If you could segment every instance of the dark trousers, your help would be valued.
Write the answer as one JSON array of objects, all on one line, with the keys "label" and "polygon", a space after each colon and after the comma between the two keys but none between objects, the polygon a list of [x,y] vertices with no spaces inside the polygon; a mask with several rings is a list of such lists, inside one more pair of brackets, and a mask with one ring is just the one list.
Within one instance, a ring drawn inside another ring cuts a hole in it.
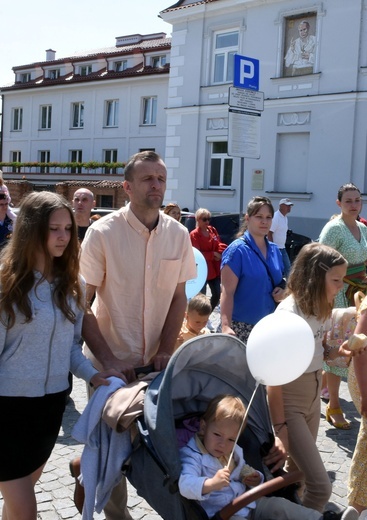
[{"label": "dark trousers", "polygon": [[219,303],[221,290],[220,277],[218,277],[207,281],[200,292],[203,294],[206,294],[207,285],[209,285],[211,292],[212,296],[211,297],[211,303],[212,309],[213,311],[218,304]]}]

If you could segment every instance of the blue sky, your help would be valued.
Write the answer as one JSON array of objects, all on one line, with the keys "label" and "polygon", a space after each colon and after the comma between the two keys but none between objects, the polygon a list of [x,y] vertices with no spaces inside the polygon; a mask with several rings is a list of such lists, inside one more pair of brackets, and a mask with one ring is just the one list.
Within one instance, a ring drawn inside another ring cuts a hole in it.
[{"label": "blue sky", "polygon": [[174,4],[175,0],[107,0],[62,0],[62,2],[51,2],[47,0],[18,0],[14,2],[2,2],[0,6],[0,18],[1,22],[0,39],[0,87],[14,82],[13,66],[23,65],[46,60],[45,49],[55,49],[57,59],[69,56],[76,51],[109,47],[115,45],[115,37],[137,33],[144,34],[156,32],[166,32],[169,37],[171,33],[171,26],[158,17],[159,12]]}]

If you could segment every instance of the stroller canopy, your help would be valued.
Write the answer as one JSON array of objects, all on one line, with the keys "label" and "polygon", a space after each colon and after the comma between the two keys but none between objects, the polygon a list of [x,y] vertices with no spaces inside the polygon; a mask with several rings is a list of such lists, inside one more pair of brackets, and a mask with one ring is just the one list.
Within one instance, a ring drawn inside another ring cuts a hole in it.
[{"label": "stroller canopy", "polygon": [[[157,455],[173,479],[179,477],[181,467],[176,440],[176,420],[201,414],[206,410],[208,402],[219,394],[231,394],[241,397],[245,404],[248,404],[256,388],[256,383],[248,368],[245,345],[236,337],[223,334],[209,334],[194,338],[181,346],[173,355],[165,371],[159,374],[152,382],[147,391],[144,408],[144,419],[151,443]],[[251,429],[261,445],[272,443],[272,430],[264,387],[259,385],[250,408],[246,428]]]}]

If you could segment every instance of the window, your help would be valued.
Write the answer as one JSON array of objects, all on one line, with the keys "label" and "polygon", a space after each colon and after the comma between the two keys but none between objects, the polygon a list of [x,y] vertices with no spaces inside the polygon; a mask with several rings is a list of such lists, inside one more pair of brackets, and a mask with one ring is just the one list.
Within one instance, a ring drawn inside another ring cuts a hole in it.
[{"label": "window", "polygon": [[23,109],[21,108],[13,108],[12,111],[12,125],[11,130],[16,131],[21,131],[22,129]]},{"label": "window", "polygon": [[21,151],[11,151],[10,154],[10,162],[21,162]]},{"label": "window", "polygon": [[231,31],[233,32],[217,33],[215,34],[213,78],[213,83],[219,83],[232,82],[234,77],[234,54],[238,53],[239,31]]},{"label": "window", "polygon": [[227,154],[227,142],[213,142],[211,145],[210,170],[210,179],[209,183],[210,187],[215,188],[230,188],[232,184],[232,172],[233,160]]},{"label": "window", "polygon": [[127,69],[127,60],[122,60],[124,61],[118,61],[114,62],[114,71],[117,72],[121,72]]},{"label": "window", "polygon": [[[38,159],[40,163],[49,163],[50,161],[50,152],[49,150],[45,150],[43,151],[39,151],[38,154]],[[43,173],[49,173],[49,167],[47,166],[40,166],[40,172]]]},{"label": "window", "polygon": [[72,106],[72,128],[83,128],[84,126],[84,104],[83,102],[79,102],[77,103],[73,103]]},{"label": "window", "polygon": [[21,81],[22,83],[26,83],[30,81],[31,79],[31,74],[29,73],[23,73],[25,74],[21,74]]},{"label": "window", "polygon": [[91,65],[88,65],[84,66],[80,66],[80,75],[85,76],[86,76],[92,73],[92,67]]},{"label": "window", "polygon": [[[113,149],[111,150],[104,150],[104,162],[109,163],[116,163],[117,161],[117,149]],[[107,174],[114,174],[118,173],[116,168],[111,168],[105,167],[104,169],[104,173]]]},{"label": "window", "polygon": [[113,208],[114,206],[113,200],[113,196],[111,195],[97,195],[97,202],[99,207],[106,208]]},{"label": "window", "polygon": [[163,67],[166,63],[166,55],[163,55],[159,56],[155,56],[151,58],[151,66],[155,68]]},{"label": "window", "polygon": [[118,125],[118,118],[119,100],[107,100],[106,103],[105,124],[106,127],[117,127]]},{"label": "window", "polygon": [[[69,154],[70,158],[70,162],[79,163],[83,162],[82,161],[82,150],[70,150]],[[71,173],[82,173],[82,167],[78,166],[79,167],[71,167]]]},{"label": "window", "polygon": [[40,107],[40,129],[44,130],[45,129],[51,129],[52,105],[44,105]]},{"label": "window", "polygon": [[60,76],[60,69],[51,69],[53,70],[49,70],[48,75],[49,79],[58,79]]},{"label": "window", "polygon": [[157,105],[157,97],[146,97],[148,98],[143,98],[143,125],[155,125],[156,123]]},{"label": "window", "polygon": [[[19,163],[21,162],[21,151],[11,151],[10,154],[10,162]],[[20,167],[14,167],[13,165],[12,170],[14,172],[20,172]]]}]

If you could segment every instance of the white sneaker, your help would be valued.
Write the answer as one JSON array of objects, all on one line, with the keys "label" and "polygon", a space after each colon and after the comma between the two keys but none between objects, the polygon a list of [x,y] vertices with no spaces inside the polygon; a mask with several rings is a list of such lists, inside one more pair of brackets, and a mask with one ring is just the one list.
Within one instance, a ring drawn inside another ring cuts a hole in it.
[{"label": "white sneaker", "polygon": [[346,508],[341,517],[341,520],[357,520],[359,519],[359,515],[358,511],[354,508],[350,506]]},{"label": "white sneaker", "polygon": [[213,325],[210,319],[209,319],[206,326],[211,332],[214,332],[215,330]]},{"label": "white sneaker", "polygon": [[328,511],[323,514],[323,519],[326,520],[359,520],[359,514],[356,509],[350,506],[345,509],[345,510],[340,512],[332,511]]}]

